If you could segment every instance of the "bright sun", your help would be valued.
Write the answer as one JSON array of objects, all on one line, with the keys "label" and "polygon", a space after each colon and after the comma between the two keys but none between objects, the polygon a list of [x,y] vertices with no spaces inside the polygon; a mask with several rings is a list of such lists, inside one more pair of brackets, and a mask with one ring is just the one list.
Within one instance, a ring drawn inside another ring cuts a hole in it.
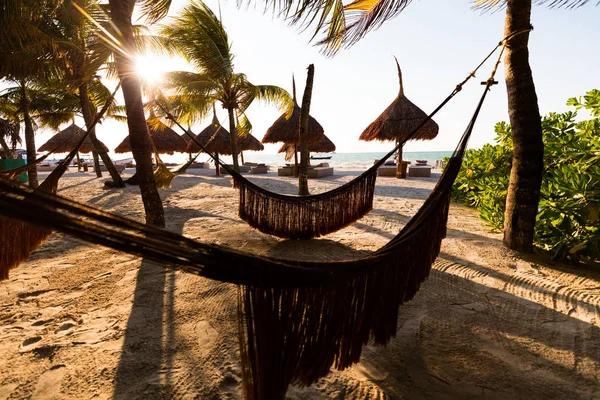
[{"label": "bright sun", "polygon": [[166,70],[165,67],[165,62],[158,57],[153,55],[139,55],[136,60],[136,72],[141,79],[145,81],[149,84],[154,84],[158,83],[161,79]]}]

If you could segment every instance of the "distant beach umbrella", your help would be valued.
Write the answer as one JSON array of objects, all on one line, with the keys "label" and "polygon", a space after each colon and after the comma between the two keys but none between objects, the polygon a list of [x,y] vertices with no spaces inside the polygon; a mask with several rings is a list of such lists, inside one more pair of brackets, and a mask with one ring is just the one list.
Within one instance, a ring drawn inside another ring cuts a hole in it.
[{"label": "distant beach umbrella", "polygon": [[[293,79],[293,89],[294,109],[292,114],[289,119],[283,114],[270,126],[262,140],[262,143],[276,143],[280,142],[289,143],[299,143],[299,137],[300,121],[301,107],[297,104],[296,95],[295,81]],[[308,143],[318,140],[324,132],[323,127],[313,117],[309,116],[307,135],[307,139]]]},{"label": "distant beach umbrella", "polygon": [[[195,137],[207,150],[210,153],[216,153],[224,155],[231,155],[231,145],[230,134],[228,130],[221,126],[215,114],[214,113],[212,123],[208,126],[197,135]],[[193,139],[189,141],[186,151],[190,153],[196,153],[202,150],[200,148]]]},{"label": "distant beach umbrella", "polygon": [[239,137],[238,142],[241,150],[256,151],[260,151],[264,150],[264,146],[260,141],[250,134],[247,134],[247,135],[243,137]]},{"label": "distant beach umbrella", "polygon": [[[176,152],[186,153],[186,143],[178,134],[155,117],[152,114],[149,119],[148,126],[151,138],[159,154],[172,154]],[[131,145],[130,138],[128,135],[115,149],[115,153],[122,153],[131,152]]]},{"label": "distant beach umbrella", "polygon": [[[384,110],[382,114],[365,129],[360,136],[358,140],[369,141],[375,140],[384,141],[395,141],[400,142],[405,141],[409,134],[423,121],[427,118],[427,114],[405,97],[404,93],[401,69],[396,59],[399,81],[399,93],[395,100]],[[433,139],[437,136],[439,129],[438,125],[433,120],[429,120],[417,133],[410,138],[412,140],[429,140]]]},{"label": "distant beach umbrella", "polygon": [[193,136],[194,136],[193,133],[190,128],[188,128],[186,133],[181,134],[180,137],[184,140],[186,144],[186,149],[187,147],[187,146],[192,139],[191,139],[190,135]]},{"label": "distant beach umbrella", "polygon": [[[322,153],[335,152],[336,148],[335,144],[323,133],[319,140],[312,142],[308,143],[308,152],[317,152]],[[286,143],[279,149],[278,153],[286,153],[285,161],[290,161],[294,155],[294,144],[290,143]],[[298,147],[295,151],[299,151]]]},{"label": "distant beach umbrella", "polygon": [[[73,123],[68,127],[59,132],[55,135],[51,137],[48,141],[38,148],[38,152],[43,152],[54,151],[56,153],[66,153],[71,151],[75,147],[86,131]],[[90,153],[95,149],[88,135],[79,150],[79,153]],[[102,144],[104,152],[108,152],[110,150],[103,144]]]},{"label": "distant beach umbrella", "polygon": [[[232,155],[231,146],[230,133],[225,128],[221,126],[216,116],[216,113],[213,107],[213,119],[210,125],[209,125],[197,135],[195,137],[196,140],[204,146],[209,153],[214,154],[217,159],[219,154],[226,155]],[[192,139],[188,144],[186,152],[191,153],[196,153],[201,150],[197,143]],[[219,175],[219,164],[215,161],[216,175]]]}]

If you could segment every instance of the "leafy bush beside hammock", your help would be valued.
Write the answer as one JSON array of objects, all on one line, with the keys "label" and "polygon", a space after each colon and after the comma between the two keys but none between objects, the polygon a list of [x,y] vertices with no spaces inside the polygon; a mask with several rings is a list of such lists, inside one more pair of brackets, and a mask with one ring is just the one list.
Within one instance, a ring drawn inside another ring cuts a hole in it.
[{"label": "leafy bush beside hammock", "polygon": [[[600,260],[600,90],[593,89],[580,99],[572,98],[566,103],[576,109],[562,113],[550,113],[542,119],[544,150],[544,171],[535,234],[535,242],[539,247],[553,252],[555,258],[568,257],[575,261],[585,258]],[[504,223],[504,211],[511,167],[512,149],[512,133],[510,125],[500,121],[495,127],[497,144],[466,152],[463,167],[453,187],[452,194],[454,198],[477,208],[482,219],[495,229],[502,230]],[[576,121],[578,109],[590,113],[591,119]]]}]

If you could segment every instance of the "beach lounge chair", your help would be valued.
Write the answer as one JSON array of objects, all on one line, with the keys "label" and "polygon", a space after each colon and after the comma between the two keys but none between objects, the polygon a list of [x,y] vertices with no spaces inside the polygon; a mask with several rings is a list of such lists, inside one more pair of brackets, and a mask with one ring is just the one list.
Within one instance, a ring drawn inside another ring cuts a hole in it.
[{"label": "beach lounge chair", "polygon": [[256,165],[251,167],[251,173],[254,174],[267,174],[268,172],[269,167],[267,165],[263,164],[258,164]]},{"label": "beach lounge chair", "polygon": [[433,168],[429,165],[413,165],[415,166],[410,166],[408,169],[408,176],[413,177],[430,177],[431,175],[431,168]]},{"label": "beach lounge chair", "polygon": [[278,168],[278,176],[293,176],[294,174],[294,167],[292,166],[286,166]]},{"label": "beach lounge chair", "polygon": [[194,162],[187,168],[190,169],[206,169],[210,168],[210,164],[207,162]]},{"label": "beach lounge chair", "polygon": [[334,168],[330,167],[328,163],[322,163],[308,169],[308,178],[319,178],[327,176],[330,176],[334,174]]},{"label": "beach lounge chair", "polygon": [[[245,173],[250,172],[250,168],[252,167],[245,165],[239,165],[239,172],[241,173]],[[221,169],[220,172],[223,174],[228,174],[228,173],[225,169]],[[234,168],[233,165],[231,165],[227,164],[228,167],[232,169]]]},{"label": "beach lounge chair", "polygon": [[50,163],[42,163],[37,166],[37,171],[42,171],[40,172],[48,171],[52,171],[56,168],[56,164]]}]

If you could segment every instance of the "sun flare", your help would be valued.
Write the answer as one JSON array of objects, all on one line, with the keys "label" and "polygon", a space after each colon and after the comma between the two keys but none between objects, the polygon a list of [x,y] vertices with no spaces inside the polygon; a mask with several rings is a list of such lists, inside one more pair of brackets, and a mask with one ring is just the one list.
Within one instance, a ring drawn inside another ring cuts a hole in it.
[{"label": "sun flare", "polygon": [[139,55],[136,60],[136,67],[135,67],[137,75],[144,81],[148,83],[153,85],[159,83],[166,71],[165,61],[154,55]]}]

